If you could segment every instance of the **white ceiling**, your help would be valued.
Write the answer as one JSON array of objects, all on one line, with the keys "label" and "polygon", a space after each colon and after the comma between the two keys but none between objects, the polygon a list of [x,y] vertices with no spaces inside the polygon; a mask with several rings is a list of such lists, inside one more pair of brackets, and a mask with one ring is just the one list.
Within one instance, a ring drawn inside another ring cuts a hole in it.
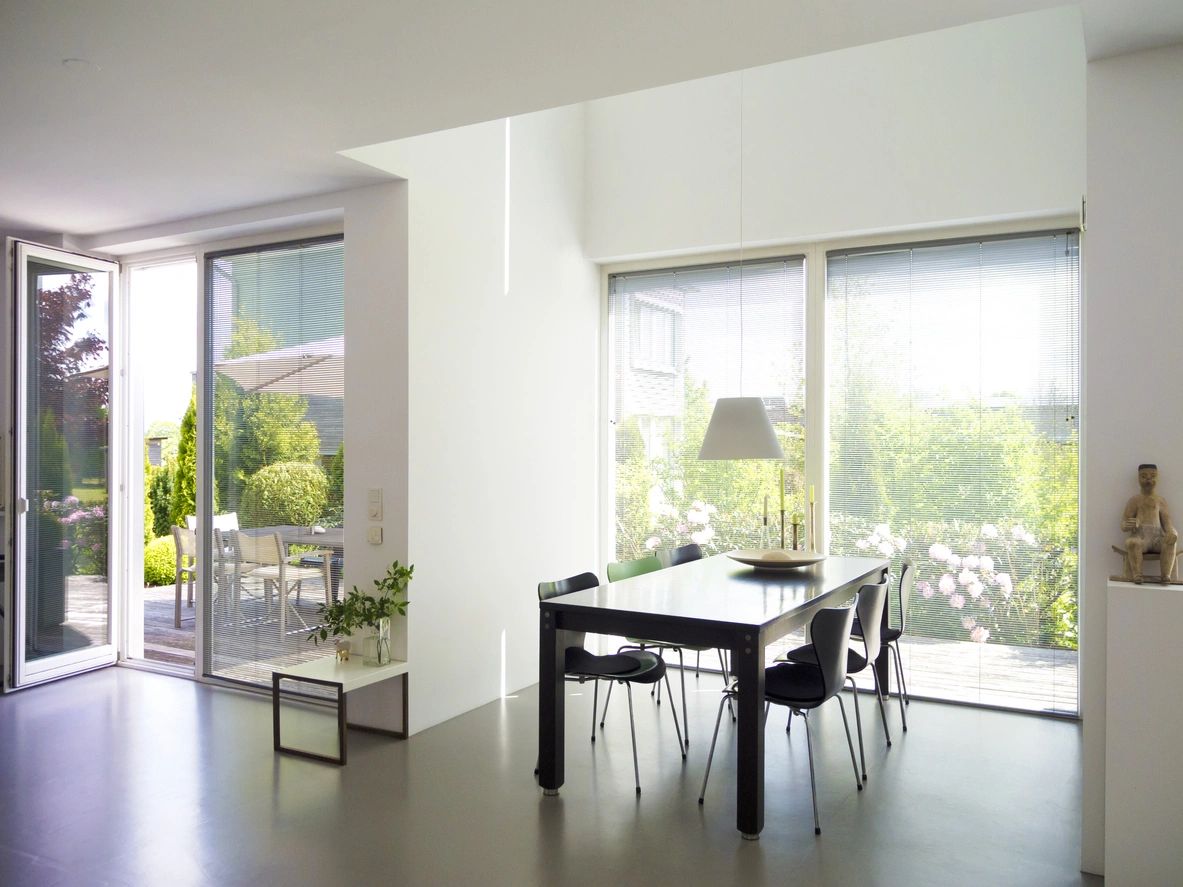
[{"label": "white ceiling", "polygon": [[[0,229],[89,234],[344,188],[379,180],[383,173],[338,155],[343,150],[431,131],[1057,5],[1039,0],[840,0],[433,0],[202,0],[2,0],[0,9]],[[1080,4],[1090,58],[1183,41],[1183,3],[1178,0],[1085,0]],[[61,64],[67,58],[83,58],[102,68]]]}]

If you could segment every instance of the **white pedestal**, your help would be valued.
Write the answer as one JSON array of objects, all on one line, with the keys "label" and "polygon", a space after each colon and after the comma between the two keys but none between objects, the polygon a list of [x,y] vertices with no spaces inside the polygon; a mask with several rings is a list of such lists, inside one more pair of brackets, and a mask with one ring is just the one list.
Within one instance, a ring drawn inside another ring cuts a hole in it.
[{"label": "white pedestal", "polygon": [[1108,588],[1107,622],[1105,832],[1105,876],[1109,886],[1183,883],[1183,636],[1183,588],[1110,581]]}]

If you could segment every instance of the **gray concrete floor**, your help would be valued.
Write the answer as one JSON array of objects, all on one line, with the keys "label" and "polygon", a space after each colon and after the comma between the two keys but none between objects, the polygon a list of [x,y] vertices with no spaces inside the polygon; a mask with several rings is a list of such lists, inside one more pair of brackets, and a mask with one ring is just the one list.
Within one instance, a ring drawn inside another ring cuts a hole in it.
[{"label": "gray concrete floor", "polygon": [[[813,836],[804,731],[785,739],[783,713],[775,708],[767,728],[766,827],[759,843],[742,842],[734,827],[734,736],[726,717],[704,807],[696,803],[718,697],[717,676],[688,677],[691,743],[687,762],[678,757],[666,703],[659,710],[643,692],[635,697],[643,795],[634,796],[625,694],[615,693],[607,726],[594,746],[588,742],[590,688],[570,687],[566,784],[559,798],[543,798],[531,775],[535,755],[536,697],[533,688],[401,741],[353,731],[348,766],[343,768],[273,754],[268,699],[129,669],[111,668],[0,698],[0,881],[4,885],[407,885],[757,884],[1062,885],[1101,882],[1079,874],[1080,736],[1079,723],[916,701],[909,708],[910,731],[888,751],[868,700],[862,702],[870,779],[865,792],[856,792],[837,709],[818,712],[816,743],[822,836]],[[898,732],[900,718],[893,699],[888,722]]]}]

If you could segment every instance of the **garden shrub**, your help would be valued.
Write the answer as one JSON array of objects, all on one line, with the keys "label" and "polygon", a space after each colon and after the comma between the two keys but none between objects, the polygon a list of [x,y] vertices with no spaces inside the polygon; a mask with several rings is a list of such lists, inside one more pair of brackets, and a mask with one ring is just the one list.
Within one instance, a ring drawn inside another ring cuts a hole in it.
[{"label": "garden shrub", "polygon": [[144,547],[144,586],[156,586],[172,584],[175,580],[176,556],[175,542],[171,534],[154,539]]},{"label": "garden shrub", "polygon": [[282,525],[311,526],[323,513],[328,499],[328,480],[324,471],[318,466],[301,462],[281,462],[264,467],[248,478],[243,493],[242,508],[246,526],[269,526]]}]

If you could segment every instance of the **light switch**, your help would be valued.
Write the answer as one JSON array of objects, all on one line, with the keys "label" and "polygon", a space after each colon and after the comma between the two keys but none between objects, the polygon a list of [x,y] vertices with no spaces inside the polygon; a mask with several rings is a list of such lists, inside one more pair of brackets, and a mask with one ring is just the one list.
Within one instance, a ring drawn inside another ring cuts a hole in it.
[{"label": "light switch", "polygon": [[380,521],[383,517],[382,489],[378,488],[373,488],[368,490],[367,502],[368,504],[368,516],[370,520]]},{"label": "light switch", "polygon": [[367,536],[368,544],[379,545],[383,542],[383,532],[381,526],[368,527]]}]

